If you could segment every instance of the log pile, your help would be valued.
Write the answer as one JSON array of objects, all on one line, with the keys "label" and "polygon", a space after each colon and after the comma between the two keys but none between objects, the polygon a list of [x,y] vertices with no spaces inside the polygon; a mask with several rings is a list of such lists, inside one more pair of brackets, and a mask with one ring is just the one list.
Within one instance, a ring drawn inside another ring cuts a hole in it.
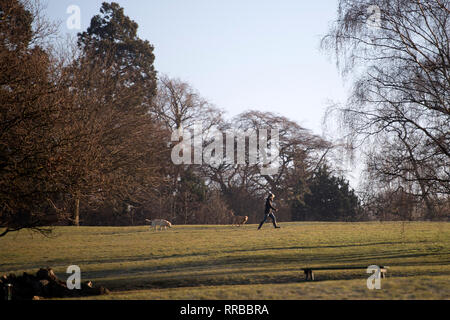
[{"label": "log pile", "polygon": [[0,277],[0,300],[38,300],[44,298],[57,298],[80,297],[109,294],[109,290],[101,286],[99,287],[94,287],[91,281],[81,283],[81,289],[69,289],[64,281],[59,280],[51,268],[47,268],[45,269],[40,269],[35,276],[24,272],[22,276],[16,276],[15,274],[11,274],[8,276],[4,275]]}]

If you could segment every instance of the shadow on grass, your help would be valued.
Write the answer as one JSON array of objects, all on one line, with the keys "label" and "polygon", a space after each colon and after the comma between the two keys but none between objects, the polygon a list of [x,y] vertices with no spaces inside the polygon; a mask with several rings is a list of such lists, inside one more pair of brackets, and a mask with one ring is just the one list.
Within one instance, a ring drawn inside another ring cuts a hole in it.
[{"label": "shadow on grass", "polygon": [[[151,266],[131,267],[124,271],[130,273],[149,272],[161,273],[168,272],[193,270],[191,271],[219,268],[245,268],[257,266],[272,266],[276,264],[287,266],[298,266],[298,269],[309,267],[313,267],[318,268],[322,267],[347,268],[358,267],[363,268],[372,264],[381,265],[401,265],[405,266],[422,265],[439,265],[443,263],[449,263],[449,260],[431,261],[412,261],[408,262],[394,261],[399,259],[437,257],[442,256],[442,253],[408,253],[403,251],[402,253],[396,252],[390,252],[367,254],[356,253],[337,256],[333,254],[318,254],[312,257],[309,255],[287,255],[281,252],[276,252],[269,255],[247,256],[240,256],[236,257],[232,256],[213,259],[208,255],[201,254],[197,256],[203,256],[211,258],[207,260],[180,262],[175,262],[162,266]],[[123,274],[124,270],[104,271],[110,275],[119,275]],[[95,273],[102,273],[101,270]]]},{"label": "shadow on grass", "polygon": [[[215,250],[211,250],[204,252],[192,252],[184,254],[160,255],[153,255],[137,257],[126,257],[90,260],[80,261],[79,264],[87,265],[94,264],[123,263],[141,262],[158,259],[186,258],[193,257],[208,257],[214,254],[228,254],[252,252],[288,251],[291,250],[338,249],[343,248],[385,246],[393,246],[403,243],[400,241],[393,241],[389,242],[383,242],[361,243],[352,244],[332,245],[302,246],[278,247],[255,248],[249,249]],[[33,269],[43,267],[35,263],[27,265],[21,264],[0,264],[0,269],[7,269],[13,271],[20,266],[20,270],[27,269]],[[347,259],[347,258],[354,259],[354,255],[339,255],[339,257],[333,256],[327,256],[322,259],[310,259],[318,262],[322,262],[328,260],[339,261]],[[53,261],[47,261],[46,263],[55,267],[62,266],[66,266],[66,261],[55,260]],[[432,255],[439,255],[442,253],[439,249],[436,253],[432,253]],[[418,241],[413,244],[426,243],[429,241]],[[355,259],[359,260],[357,254]],[[274,256],[274,254],[270,254],[269,256]]]},{"label": "shadow on grass", "polygon": [[[268,254],[250,256],[229,256],[213,258],[213,253],[194,253],[161,257],[142,257],[130,259],[122,258],[83,262],[79,265],[95,264],[99,265],[111,263],[128,263],[160,260],[162,264],[148,266],[144,265],[118,268],[113,270],[107,269],[83,272],[83,276],[92,279],[119,278],[124,276],[129,277],[139,277],[144,273],[146,279],[159,278],[161,274],[180,273],[190,273],[195,276],[211,274],[208,270],[221,269],[230,269],[234,272],[242,272],[242,270],[258,267],[265,268],[266,275],[268,268],[279,271],[281,267],[287,270],[299,270],[303,268],[326,269],[359,268],[363,269],[370,265],[383,265],[403,267],[420,266],[436,266],[450,263],[447,252],[418,252],[414,249],[367,253],[356,252],[347,254],[319,253],[312,255],[308,253],[285,253],[295,248],[300,249],[340,248],[345,246],[318,246],[316,247],[300,247],[276,248],[267,248],[253,251],[260,252],[267,250]],[[182,259],[187,257],[199,258],[193,261],[174,261],[164,264],[165,259],[178,258]],[[350,247],[386,245],[391,242],[379,242],[375,243],[348,245]],[[226,253],[231,254],[251,251],[238,249],[239,250],[228,250],[218,253]],[[43,265],[26,266],[26,270],[38,269]],[[61,265],[48,262],[54,269]],[[438,258],[431,261],[424,258]],[[63,263],[61,266],[65,268],[67,263]],[[280,267],[273,269],[274,265]],[[20,271],[24,270],[23,265]],[[168,283],[172,283],[169,278]]]},{"label": "shadow on grass", "polygon": [[[196,261],[177,263],[162,267],[137,267],[126,270],[110,270],[90,272],[86,273],[91,279],[96,279],[100,284],[112,289],[122,291],[141,289],[160,289],[186,287],[231,285],[285,283],[300,282],[304,281],[303,267],[312,267],[317,270],[316,277],[318,281],[338,280],[367,279],[366,268],[372,264],[391,266],[387,276],[404,277],[411,276],[450,275],[448,268],[439,270],[440,266],[449,266],[450,260],[430,261],[424,262],[425,258],[418,261],[397,261],[410,258],[415,259],[441,255],[440,253],[386,252],[363,256],[359,253],[335,256],[331,254],[322,254],[306,261],[296,257],[280,259],[275,255],[250,257],[228,257],[212,260],[212,264],[204,261]],[[422,270],[404,269],[404,267],[423,266]]]},{"label": "shadow on grass", "polygon": [[[113,291],[127,291],[140,290],[163,289],[184,288],[208,286],[252,285],[277,284],[284,284],[301,283],[305,282],[305,277],[301,271],[296,272],[292,271],[286,274],[276,274],[281,270],[274,270],[273,274],[265,272],[264,274],[259,271],[255,271],[239,272],[239,275],[232,276],[227,272],[210,272],[200,275],[170,277],[155,279],[150,275],[132,276],[124,278],[103,280],[99,279],[96,282],[100,285],[107,287]],[[316,282],[343,280],[350,280],[361,279],[362,286],[365,286],[367,275],[365,272],[357,272],[354,270],[339,272],[334,271],[326,272],[324,271],[316,273]],[[406,272],[396,272],[387,276],[399,278],[413,276],[436,276],[449,275],[449,271],[425,271],[419,272],[415,271],[413,274]]]}]

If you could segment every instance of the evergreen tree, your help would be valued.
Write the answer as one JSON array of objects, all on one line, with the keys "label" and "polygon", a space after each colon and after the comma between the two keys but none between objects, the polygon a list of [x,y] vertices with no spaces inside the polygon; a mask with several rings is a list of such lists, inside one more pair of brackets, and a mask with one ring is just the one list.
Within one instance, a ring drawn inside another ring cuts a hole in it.
[{"label": "evergreen tree", "polygon": [[324,165],[309,179],[308,184],[309,191],[304,195],[303,199],[295,201],[292,206],[293,220],[302,221],[300,220],[331,221],[353,221],[358,219],[358,214],[360,206],[358,197],[355,194],[354,190],[350,188],[349,183],[342,177],[333,176],[329,169]]},{"label": "evergreen tree", "polygon": [[83,50],[83,59],[89,60],[94,66],[100,62],[104,66],[105,72],[116,78],[116,87],[111,87],[111,94],[110,98],[115,98],[113,93],[120,89],[127,89],[128,97],[126,105],[121,104],[117,107],[125,108],[138,107],[142,108],[144,112],[150,108],[153,98],[156,94],[156,72],[153,65],[155,58],[153,53],[154,47],[146,40],[142,40],[137,36],[138,24],[124,14],[124,9],[116,3],[108,3],[104,2],[101,7],[100,14],[93,17],[87,31],[78,34],[78,46]]}]

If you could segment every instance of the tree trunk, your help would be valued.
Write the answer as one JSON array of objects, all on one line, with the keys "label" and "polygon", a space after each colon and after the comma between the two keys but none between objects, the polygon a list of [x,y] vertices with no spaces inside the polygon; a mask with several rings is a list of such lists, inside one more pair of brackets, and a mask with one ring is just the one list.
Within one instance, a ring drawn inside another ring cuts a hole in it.
[{"label": "tree trunk", "polygon": [[74,211],[74,217],[73,222],[74,226],[79,226],[79,214],[80,200],[79,196],[76,196],[75,200]]},{"label": "tree trunk", "polygon": [[184,207],[185,223],[183,224],[187,225],[188,221],[188,217],[187,202],[187,196],[185,193],[184,198]]}]

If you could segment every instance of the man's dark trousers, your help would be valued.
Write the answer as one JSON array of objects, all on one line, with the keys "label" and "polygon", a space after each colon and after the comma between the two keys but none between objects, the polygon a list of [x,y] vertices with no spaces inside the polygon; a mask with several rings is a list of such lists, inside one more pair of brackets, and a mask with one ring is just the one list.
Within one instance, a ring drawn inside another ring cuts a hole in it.
[{"label": "man's dark trousers", "polygon": [[265,222],[266,222],[269,217],[272,219],[272,222],[275,228],[277,228],[276,218],[273,213],[267,213],[269,214],[265,214],[264,220],[261,222],[258,228],[259,230]]}]

